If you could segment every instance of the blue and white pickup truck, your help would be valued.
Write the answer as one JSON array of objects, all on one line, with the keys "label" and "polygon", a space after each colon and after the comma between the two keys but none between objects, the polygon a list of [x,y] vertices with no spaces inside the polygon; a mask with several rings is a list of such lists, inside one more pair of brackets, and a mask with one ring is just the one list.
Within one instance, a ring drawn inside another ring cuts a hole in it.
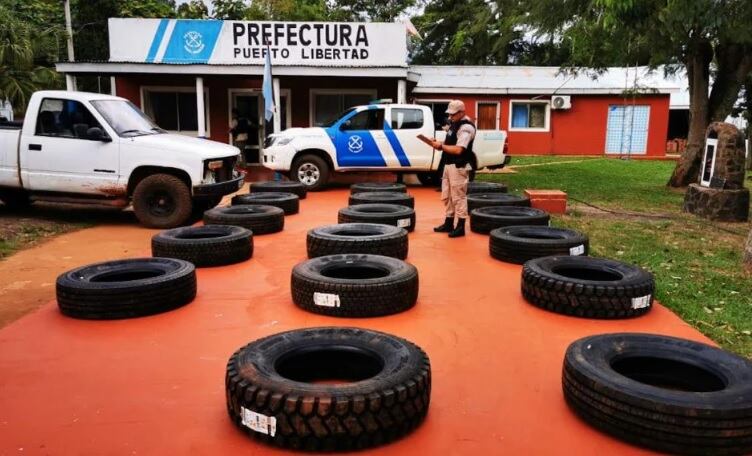
[{"label": "blue and white pickup truck", "polygon": [[[328,126],[307,128],[293,128],[268,136],[264,144],[263,165],[270,169],[281,172],[289,172],[290,178],[301,182],[311,190],[316,190],[325,186],[334,172],[367,171],[385,171],[403,173],[415,173],[423,184],[435,184],[440,177],[441,151],[436,151],[416,137],[420,134],[442,140],[446,132],[436,129],[432,112],[429,107],[420,105],[379,103],[350,108]],[[506,132],[498,130],[478,130],[475,137],[473,169],[500,168],[507,164],[508,158],[505,152]]]}]

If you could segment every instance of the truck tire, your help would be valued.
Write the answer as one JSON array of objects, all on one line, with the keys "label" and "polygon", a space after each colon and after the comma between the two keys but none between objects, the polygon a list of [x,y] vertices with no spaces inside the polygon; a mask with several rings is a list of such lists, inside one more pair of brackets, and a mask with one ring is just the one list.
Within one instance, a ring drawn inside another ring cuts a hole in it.
[{"label": "truck tire", "polygon": [[501,183],[485,182],[477,182],[473,181],[468,183],[467,194],[486,193],[507,193],[508,189],[506,185]]},{"label": "truck tire", "polygon": [[299,198],[295,193],[281,192],[263,192],[259,193],[252,193],[234,196],[231,203],[233,206],[253,204],[259,205],[265,205],[277,207],[283,210],[286,215],[291,215],[299,212]]},{"label": "truck tire", "polygon": [[61,274],[56,281],[57,302],[61,313],[67,316],[84,319],[119,319],[146,316],[171,310],[189,303],[196,297],[196,278],[194,265],[186,261],[169,258],[139,258],[104,262],[80,267]]},{"label": "truck tire", "polygon": [[307,191],[306,186],[296,181],[264,181],[260,182],[254,182],[250,184],[250,192],[253,193],[272,192],[277,193],[282,192],[295,194],[301,199],[305,199]]},{"label": "truck tire", "polygon": [[590,425],[621,440],[668,454],[705,455],[731,455],[752,454],[752,362],[737,355],[702,343],[672,337],[648,334],[618,333],[590,336],[577,340],[568,347],[563,361],[562,384],[564,397],[571,410]]},{"label": "truck tire", "polygon": [[331,169],[328,163],[319,156],[311,154],[307,154],[299,157],[294,160],[290,174],[290,180],[301,183],[309,191],[316,191],[324,189],[329,181]]},{"label": "truck tire", "polygon": [[652,274],[640,267],[608,259],[579,256],[549,256],[528,261],[523,266],[521,286],[523,297],[530,303],[546,310],[572,316],[601,319],[617,319],[641,316],[651,310],[655,289],[655,283]]},{"label": "truck tire", "polygon": [[429,172],[418,172],[416,175],[419,181],[423,186],[432,187],[437,187],[441,185],[442,174],[436,171]]},{"label": "truck tire", "polygon": [[155,174],[146,177],[137,184],[133,192],[132,201],[134,212],[138,220],[145,226],[153,228],[172,228],[183,225],[190,219],[193,209],[193,202],[189,187],[178,177],[167,174]]},{"label": "truck tire", "polygon": [[226,225],[204,225],[202,226],[177,228],[161,232],[152,237],[152,256],[157,257],[175,258],[191,262],[197,267],[205,267],[227,265],[244,261],[252,257],[253,249],[252,231],[241,227]]},{"label": "truck tire", "polygon": [[497,260],[517,264],[522,264],[531,259],[555,255],[570,255],[575,256],[588,254],[589,246],[589,241],[587,236],[579,232],[567,229],[542,226],[510,226],[495,229],[490,232],[489,245],[490,255]]},{"label": "truck tire", "polygon": [[415,305],[418,295],[418,272],[415,267],[398,259],[378,255],[360,254],[348,254],[344,255],[332,255],[315,258],[300,263],[293,268],[291,283],[293,301],[298,307],[314,313],[339,317],[373,317],[394,314],[410,309]]},{"label": "truck tire", "polygon": [[404,229],[389,225],[366,223],[345,223],[341,224],[323,226],[310,230],[307,234],[307,252],[309,258],[338,254],[359,253],[387,256],[404,260],[408,253],[408,234]]},{"label": "truck tire", "polygon": [[409,433],[420,425],[428,412],[431,388],[431,372],[429,358],[421,348],[404,339],[372,330],[342,327],[320,327],[290,331],[259,339],[236,351],[229,359],[226,372],[226,398],[228,414],[235,425],[256,440],[283,448],[313,451],[355,450],[383,445]]},{"label": "truck tire", "polygon": [[284,227],[284,211],[276,207],[264,205],[239,205],[241,206],[219,207],[205,212],[204,217],[204,223],[208,225],[230,225],[239,226],[251,230],[252,234],[257,235],[273,233],[281,231]]},{"label": "truck tire", "polygon": [[467,194],[468,210],[471,211],[482,207],[503,206],[511,206],[530,207],[531,203],[529,197],[504,193],[476,193],[476,194]]},{"label": "truck tire", "polygon": [[472,210],[470,213],[470,227],[473,232],[487,234],[494,229],[508,226],[521,225],[548,225],[550,218],[546,212],[539,209],[516,206],[491,206]]},{"label": "truck tire", "polygon": [[13,210],[17,210],[26,208],[31,205],[31,201],[28,194],[23,191],[16,191],[12,190],[0,189],[0,199],[7,209]]},{"label": "truck tire", "polygon": [[340,209],[338,216],[338,223],[377,223],[395,226],[406,229],[409,232],[414,231],[415,227],[416,218],[414,209],[405,206],[392,204],[359,204]]},{"label": "truck tire", "polygon": [[401,183],[371,182],[373,183],[360,183],[352,184],[350,188],[352,194],[350,195],[361,192],[397,192],[406,193],[407,189],[406,185]]},{"label": "truck tire", "polygon": [[349,198],[349,205],[381,203],[403,205],[414,209],[414,197],[406,193],[394,192],[384,191],[386,192],[361,192],[352,194]]}]

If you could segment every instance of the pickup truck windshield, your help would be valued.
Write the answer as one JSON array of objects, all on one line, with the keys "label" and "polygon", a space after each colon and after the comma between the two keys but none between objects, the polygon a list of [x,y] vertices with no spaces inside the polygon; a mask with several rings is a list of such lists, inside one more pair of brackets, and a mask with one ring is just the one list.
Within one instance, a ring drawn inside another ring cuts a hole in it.
[{"label": "pickup truck windshield", "polygon": [[323,128],[327,128],[331,127],[338,121],[345,116],[351,112],[355,110],[355,108],[349,108],[339,115],[334,117],[332,120],[325,122],[320,126]]},{"label": "pickup truck windshield", "polygon": [[114,100],[91,101],[91,103],[95,108],[106,120],[113,129],[117,132],[118,136],[136,136],[163,133],[166,131],[157,126],[153,121],[134,105],[130,101]]}]

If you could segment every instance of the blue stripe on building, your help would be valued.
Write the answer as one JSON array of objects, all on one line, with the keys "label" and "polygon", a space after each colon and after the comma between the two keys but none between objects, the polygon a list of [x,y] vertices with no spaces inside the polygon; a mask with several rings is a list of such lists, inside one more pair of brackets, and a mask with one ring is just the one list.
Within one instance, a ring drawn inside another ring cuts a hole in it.
[{"label": "blue stripe on building", "polygon": [[155,58],[163,38],[166,29],[169,22],[169,19],[162,19],[158,26],[154,37],[146,58],[147,63],[153,62]]}]

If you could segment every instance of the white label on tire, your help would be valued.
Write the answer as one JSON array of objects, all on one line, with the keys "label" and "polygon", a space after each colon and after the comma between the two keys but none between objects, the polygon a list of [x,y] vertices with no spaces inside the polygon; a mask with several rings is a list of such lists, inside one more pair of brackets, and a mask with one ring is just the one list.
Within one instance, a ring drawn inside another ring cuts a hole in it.
[{"label": "white label on tire", "polygon": [[276,418],[257,413],[241,406],[241,416],[243,425],[257,432],[275,437],[276,432]]},{"label": "white label on tire", "polygon": [[340,307],[340,300],[339,295],[335,294],[314,292],[313,298],[314,304],[318,306],[331,307]]},{"label": "white label on tire", "polygon": [[585,251],[585,249],[584,244],[581,244],[581,245],[570,248],[569,251],[570,255],[573,256],[583,255]]},{"label": "white label on tire", "polygon": [[411,220],[408,218],[404,219],[399,219],[397,222],[397,226],[400,227],[405,228],[410,226],[411,224]]},{"label": "white label on tire", "polygon": [[645,296],[636,298],[632,298],[631,303],[633,304],[631,305],[632,309],[640,309],[645,308],[649,306],[651,301],[651,295],[647,295]]}]

